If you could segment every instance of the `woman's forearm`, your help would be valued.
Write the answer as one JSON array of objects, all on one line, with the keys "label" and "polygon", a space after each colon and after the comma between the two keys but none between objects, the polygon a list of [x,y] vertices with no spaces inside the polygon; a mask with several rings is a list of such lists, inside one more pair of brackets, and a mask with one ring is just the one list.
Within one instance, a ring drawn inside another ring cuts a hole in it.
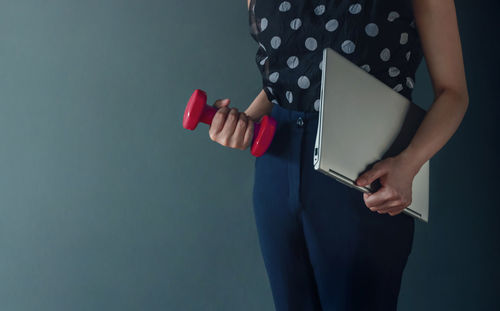
[{"label": "woman's forearm", "polygon": [[422,165],[427,161],[444,146],[456,131],[463,118],[468,106],[468,96],[466,91],[458,92],[451,89],[447,89],[437,96],[408,147],[399,155],[407,159],[410,166],[412,166],[415,174],[419,171]]},{"label": "woman's forearm", "polygon": [[254,121],[256,122],[260,121],[260,120],[262,116],[270,114],[271,111],[274,104],[270,102],[264,90],[261,90],[261,91],[247,108],[244,112],[246,114]]}]

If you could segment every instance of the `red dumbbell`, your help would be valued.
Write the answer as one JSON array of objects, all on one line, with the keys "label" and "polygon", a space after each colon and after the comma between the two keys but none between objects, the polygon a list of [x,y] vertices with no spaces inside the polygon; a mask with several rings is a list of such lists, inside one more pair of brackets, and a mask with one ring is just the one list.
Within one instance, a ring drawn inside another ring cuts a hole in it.
[{"label": "red dumbbell", "polygon": [[[206,104],[207,98],[205,91],[200,89],[196,89],[191,96],[185,110],[183,120],[183,127],[190,130],[194,130],[200,121],[210,125],[217,110],[217,109]],[[263,155],[269,146],[273,138],[276,127],[276,120],[267,115],[264,115],[260,122],[254,122],[254,132],[251,150],[251,154],[257,157]]]}]

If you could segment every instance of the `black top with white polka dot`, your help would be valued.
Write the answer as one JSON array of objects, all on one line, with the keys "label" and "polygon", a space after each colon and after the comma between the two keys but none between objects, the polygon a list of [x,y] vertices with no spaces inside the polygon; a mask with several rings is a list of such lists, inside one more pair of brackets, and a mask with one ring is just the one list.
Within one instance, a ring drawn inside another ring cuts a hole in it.
[{"label": "black top with white polka dot", "polygon": [[411,0],[331,0],[251,0],[249,10],[250,35],[259,43],[255,59],[257,65],[262,75],[263,88],[270,101],[285,108],[302,111],[318,111],[321,84],[322,52],[325,47],[330,47],[410,100],[415,81],[415,72],[423,57],[420,41],[415,24]]}]

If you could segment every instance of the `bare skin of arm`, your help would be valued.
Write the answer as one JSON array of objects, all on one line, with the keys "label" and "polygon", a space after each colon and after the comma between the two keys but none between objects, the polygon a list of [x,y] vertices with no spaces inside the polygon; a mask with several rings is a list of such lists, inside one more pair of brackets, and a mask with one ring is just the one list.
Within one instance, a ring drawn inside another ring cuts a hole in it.
[{"label": "bare skin of arm", "polygon": [[362,175],[355,181],[359,185],[368,185],[379,177],[383,187],[373,194],[363,194],[365,204],[370,210],[380,213],[398,214],[411,203],[411,188],[413,179],[423,164],[442,148],[455,133],[463,118],[468,106],[469,101],[455,7],[453,0],[412,0],[416,24],[421,40],[425,59],[431,79],[435,97],[432,105],[408,147],[398,155],[378,162],[373,168]]},{"label": "bare skin of arm", "polygon": [[246,114],[255,121],[259,121],[263,117],[262,116],[270,114],[271,111],[274,104],[268,100],[266,93],[265,93],[263,89],[257,96],[254,100],[245,111],[245,115]]}]

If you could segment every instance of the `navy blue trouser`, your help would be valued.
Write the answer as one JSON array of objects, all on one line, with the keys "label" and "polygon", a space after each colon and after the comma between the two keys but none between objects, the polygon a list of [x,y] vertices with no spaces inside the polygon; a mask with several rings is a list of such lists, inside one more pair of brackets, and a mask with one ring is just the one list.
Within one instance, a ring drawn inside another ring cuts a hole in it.
[{"label": "navy blue trouser", "polygon": [[395,216],[370,211],[365,204],[361,193],[313,169],[313,152],[318,120],[318,112],[305,112],[286,109],[275,104],[271,114],[277,121],[277,129],[271,145],[264,155],[255,159],[253,206],[260,247],[271,288],[276,310],[322,310],[326,311],[363,310],[396,310],[402,275],[413,244],[414,218],[402,213]]}]

